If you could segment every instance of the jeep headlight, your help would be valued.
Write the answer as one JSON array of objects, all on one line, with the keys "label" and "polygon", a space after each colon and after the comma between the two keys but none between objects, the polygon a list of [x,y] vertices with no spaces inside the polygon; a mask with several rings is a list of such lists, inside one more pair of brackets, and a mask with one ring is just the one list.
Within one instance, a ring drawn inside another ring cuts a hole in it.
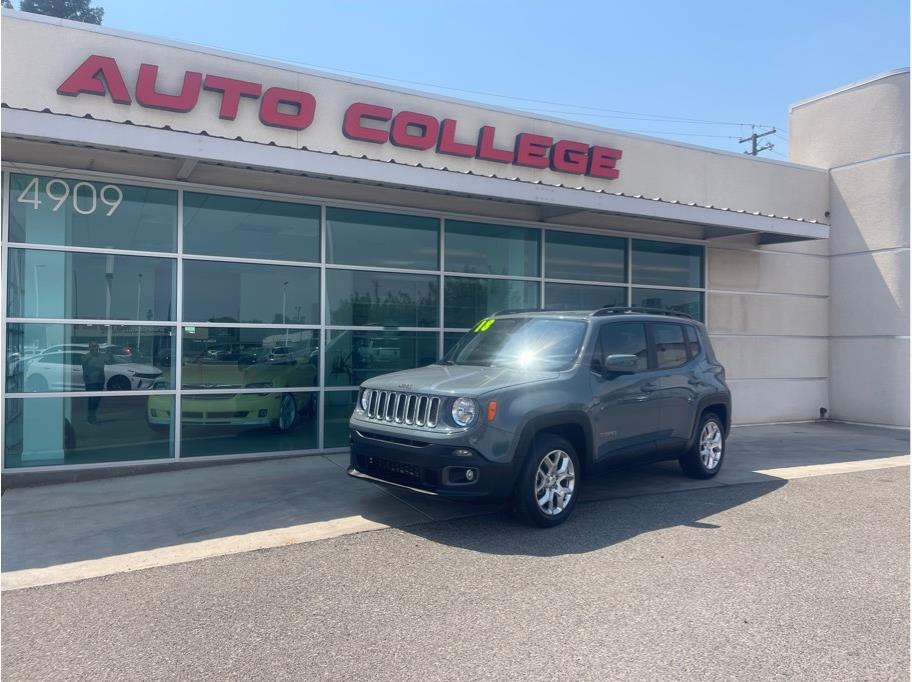
[{"label": "jeep headlight", "polygon": [[367,412],[369,406],[371,394],[372,393],[371,389],[364,389],[361,391],[360,402],[360,407],[362,411]]},{"label": "jeep headlight", "polygon": [[478,412],[478,403],[473,399],[465,397],[460,397],[454,401],[452,409],[452,417],[455,423],[461,427],[466,427],[473,423],[477,416]]}]

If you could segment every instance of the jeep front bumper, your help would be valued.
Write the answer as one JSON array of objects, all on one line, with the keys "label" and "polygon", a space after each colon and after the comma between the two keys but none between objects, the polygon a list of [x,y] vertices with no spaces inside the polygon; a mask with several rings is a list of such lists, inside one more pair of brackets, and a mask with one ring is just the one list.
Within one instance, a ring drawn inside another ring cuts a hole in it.
[{"label": "jeep front bumper", "polygon": [[395,437],[361,428],[350,430],[351,448],[349,475],[354,477],[403,488],[426,494],[460,499],[493,498],[505,498],[511,493],[515,477],[513,463],[497,463],[484,458],[476,450],[454,443],[428,442]]}]

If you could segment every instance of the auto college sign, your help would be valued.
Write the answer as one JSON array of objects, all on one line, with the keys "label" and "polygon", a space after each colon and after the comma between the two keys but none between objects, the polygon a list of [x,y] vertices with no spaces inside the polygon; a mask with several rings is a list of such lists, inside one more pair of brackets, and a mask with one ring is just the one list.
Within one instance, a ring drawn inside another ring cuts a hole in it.
[{"label": "auto college sign", "polygon": [[[620,173],[616,163],[622,158],[622,151],[614,148],[527,132],[516,133],[512,149],[495,146],[496,128],[487,124],[465,131],[456,118],[438,117],[423,112],[406,110],[396,111],[390,107],[368,102],[354,102],[347,107],[340,117],[341,132],[348,139],[369,144],[390,145],[434,154],[477,159],[492,162],[604,179],[617,179]],[[297,131],[307,130],[318,115],[318,100],[309,92],[281,87],[264,87],[262,83],[185,70],[180,92],[174,94],[162,93],[157,87],[159,65],[142,63],[131,92],[115,59],[108,56],[91,54],[57,88],[57,94],[70,97],[89,95],[108,97],[116,104],[130,106],[134,102],[143,107],[182,114],[196,110],[203,92],[218,95],[218,119],[234,121],[241,106],[257,106],[259,120],[263,125]]]}]

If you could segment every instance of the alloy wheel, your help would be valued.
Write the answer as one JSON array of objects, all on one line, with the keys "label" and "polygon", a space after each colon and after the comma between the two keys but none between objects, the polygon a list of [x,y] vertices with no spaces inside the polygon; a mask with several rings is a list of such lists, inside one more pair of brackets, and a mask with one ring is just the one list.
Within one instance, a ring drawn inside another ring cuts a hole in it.
[{"label": "alloy wheel", "polygon": [[535,499],[542,512],[549,516],[556,516],[560,514],[567,508],[573,495],[575,487],[575,471],[572,459],[567,452],[560,450],[552,450],[542,458],[537,469],[535,481]]},{"label": "alloy wheel", "polygon": [[718,425],[715,421],[710,420],[706,422],[702,430],[700,438],[700,457],[703,464],[706,469],[711,471],[717,467],[722,457],[723,451],[722,433]]}]

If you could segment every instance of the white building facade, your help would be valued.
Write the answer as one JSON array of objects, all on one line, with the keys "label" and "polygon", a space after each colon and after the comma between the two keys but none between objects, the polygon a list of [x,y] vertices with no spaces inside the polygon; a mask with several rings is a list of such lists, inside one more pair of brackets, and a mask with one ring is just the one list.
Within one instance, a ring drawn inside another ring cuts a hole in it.
[{"label": "white building facade", "polygon": [[893,426],[909,426],[909,73],[901,70],[797,104],[791,111],[790,163],[756,158],[429,95],[87,25],[4,11],[2,56],[4,475],[324,452],[347,447],[346,425],[359,383],[372,376],[432,362],[481,317],[506,307],[593,308],[609,304],[679,309],[705,321],[733,392],[733,422],[745,424],[829,418]]}]

